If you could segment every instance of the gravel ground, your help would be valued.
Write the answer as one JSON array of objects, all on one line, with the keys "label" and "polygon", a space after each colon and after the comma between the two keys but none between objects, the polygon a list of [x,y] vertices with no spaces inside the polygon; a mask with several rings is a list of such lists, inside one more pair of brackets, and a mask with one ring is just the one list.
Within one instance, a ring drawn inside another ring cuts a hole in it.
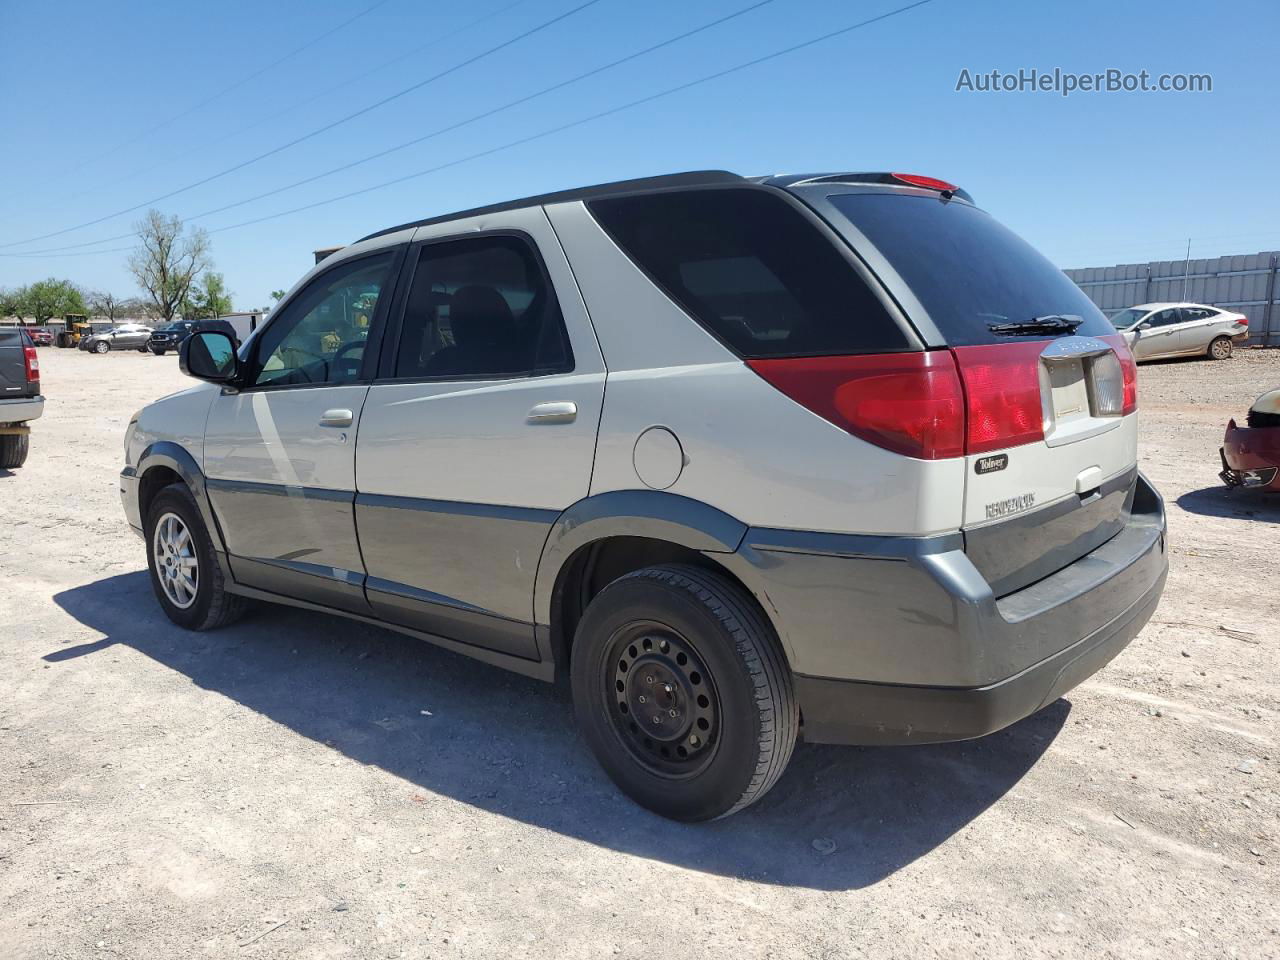
[{"label": "gravel ground", "polygon": [[1141,367],[1142,465],[1168,499],[1173,568],[1155,620],[1109,668],[1040,714],[980,742],[887,750],[801,746],[784,780],[763,802],[726,822],[682,827],[646,814],[615,792],[575,735],[564,690],[509,675],[392,633],[310,613],[267,607],[221,633],[186,634],[168,623],[149,594],[142,543],[125,527],[116,490],[124,426],[136,407],[185,385],[173,357],[41,350],[47,413],[36,425],[28,466],[0,480],[0,957],[570,957],[675,955],[682,957],[1270,957],[1280,955],[1280,746],[1280,584],[1276,577],[1280,500],[1224,491],[1215,478],[1223,423],[1280,380],[1280,351],[1249,351],[1226,363],[1176,362]]}]

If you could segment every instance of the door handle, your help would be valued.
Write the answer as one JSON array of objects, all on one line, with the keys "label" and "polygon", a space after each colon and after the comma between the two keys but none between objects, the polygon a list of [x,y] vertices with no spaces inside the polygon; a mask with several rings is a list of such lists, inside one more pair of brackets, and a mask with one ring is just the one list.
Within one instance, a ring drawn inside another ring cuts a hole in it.
[{"label": "door handle", "polygon": [[573,402],[548,402],[535,405],[527,414],[527,422],[532,424],[555,423],[566,423],[573,422],[577,415],[577,405]]},{"label": "door handle", "polygon": [[351,410],[347,409],[332,409],[324,411],[319,421],[319,425],[325,427],[350,427],[353,420],[353,414]]}]

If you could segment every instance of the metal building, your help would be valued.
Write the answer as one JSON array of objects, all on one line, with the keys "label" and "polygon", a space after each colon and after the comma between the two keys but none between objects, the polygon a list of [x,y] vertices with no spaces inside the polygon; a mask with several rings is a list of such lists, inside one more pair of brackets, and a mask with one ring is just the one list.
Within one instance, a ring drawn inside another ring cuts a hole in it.
[{"label": "metal building", "polygon": [[1247,255],[1231,255],[1208,259],[1162,261],[1065,270],[1066,275],[1079,285],[1103,312],[1110,315],[1121,309],[1142,303],[1187,301],[1228,308],[1245,314],[1250,320],[1250,343],[1280,346],[1280,289],[1276,286],[1280,250]]}]

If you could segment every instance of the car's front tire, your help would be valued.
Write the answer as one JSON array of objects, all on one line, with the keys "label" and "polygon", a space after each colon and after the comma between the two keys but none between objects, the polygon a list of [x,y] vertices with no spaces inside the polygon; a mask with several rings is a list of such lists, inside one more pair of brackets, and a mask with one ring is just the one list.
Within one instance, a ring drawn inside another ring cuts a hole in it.
[{"label": "car's front tire", "polygon": [[209,630],[230,624],[244,613],[247,602],[244,598],[228,592],[210,537],[190,490],[183,484],[172,484],[159,492],[148,507],[145,530],[149,574],[155,595],[166,615],[179,626],[194,630]]},{"label": "car's front tire", "polygon": [[94,344],[92,348],[95,353],[102,354],[108,353],[110,349],[110,344],[105,341],[100,341]]},{"label": "car's front tire", "polygon": [[1215,338],[1210,344],[1208,350],[1208,355],[1211,359],[1218,360],[1225,360],[1231,358],[1233,351],[1233,344],[1230,338],[1224,336]]},{"label": "car's front tire", "polygon": [[719,574],[689,565],[664,565],[640,569],[609,584],[591,601],[578,626],[572,650],[571,677],[576,715],[582,734],[610,778],[636,802],[664,816],[683,821],[702,821],[733,814],[762,797],[776,782],[791,759],[800,720],[790,672],[774,630],[749,595]]},{"label": "car's front tire", "polygon": [[0,435],[0,468],[7,469],[15,469],[23,466],[28,456],[30,435],[26,434]]},{"label": "car's front tire", "polygon": [[156,356],[164,356],[166,352],[166,349],[150,348],[152,353]]}]

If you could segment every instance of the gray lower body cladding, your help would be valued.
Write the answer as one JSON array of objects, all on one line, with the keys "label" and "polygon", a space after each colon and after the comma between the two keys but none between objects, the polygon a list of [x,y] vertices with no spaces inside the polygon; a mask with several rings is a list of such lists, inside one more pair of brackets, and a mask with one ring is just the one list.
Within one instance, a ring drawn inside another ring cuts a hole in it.
[{"label": "gray lower body cladding", "polygon": [[795,671],[806,739],[813,742],[887,744],[967,739],[993,732],[1040,709],[1105,665],[1142,629],[1162,594],[1168,565],[1163,504],[1154,488],[1139,475],[1131,509],[1121,530],[1106,542],[1054,573],[999,600],[965,553],[958,535],[923,539],[850,537],[750,530],[731,563],[770,611]]}]

